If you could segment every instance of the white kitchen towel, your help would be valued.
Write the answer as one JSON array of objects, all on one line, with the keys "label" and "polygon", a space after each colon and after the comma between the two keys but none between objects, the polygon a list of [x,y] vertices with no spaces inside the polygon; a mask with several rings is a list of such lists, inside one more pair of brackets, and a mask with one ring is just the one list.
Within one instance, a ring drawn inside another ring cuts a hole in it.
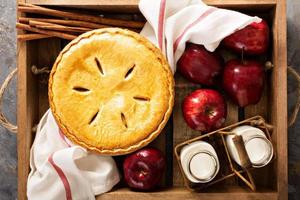
[{"label": "white kitchen towel", "polygon": [[203,45],[209,51],[214,51],[218,46],[222,39],[236,31],[241,29],[253,22],[259,22],[262,20],[257,17],[253,17],[234,11],[208,6],[200,0],[140,0],[139,7],[140,10],[147,20],[147,21],[141,33],[143,35],[159,47],[166,56],[174,74],[176,70],[176,64],[185,49],[186,42],[189,42]]},{"label": "white kitchen towel", "polygon": [[31,171],[28,178],[27,187],[27,195],[29,200],[94,200],[96,195],[109,191],[120,179],[118,170],[114,161],[111,156],[102,156],[89,152],[85,149],[79,146],[72,144],[60,131],[49,108],[42,118],[37,128],[36,136],[30,153],[30,163]]}]

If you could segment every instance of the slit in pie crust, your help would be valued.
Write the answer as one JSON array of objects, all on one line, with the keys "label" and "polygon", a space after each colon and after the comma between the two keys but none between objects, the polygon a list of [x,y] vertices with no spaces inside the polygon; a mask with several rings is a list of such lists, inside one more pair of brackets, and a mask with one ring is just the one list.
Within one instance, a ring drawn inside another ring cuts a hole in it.
[{"label": "slit in pie crust", "polygon": [[132,152],[146,145],[158,136],[166,124],[171,114],[174,101],[174,80],[169,65],[159,49],[146,39],[140,35],[131,31],[117,28],[106,28],[88,32],[80,36],[68,44],[59,55],[51,71],[49,83],[49,100],[51,109],[60,129],[71,141],[88,149],[102,154],[119,155]]}]

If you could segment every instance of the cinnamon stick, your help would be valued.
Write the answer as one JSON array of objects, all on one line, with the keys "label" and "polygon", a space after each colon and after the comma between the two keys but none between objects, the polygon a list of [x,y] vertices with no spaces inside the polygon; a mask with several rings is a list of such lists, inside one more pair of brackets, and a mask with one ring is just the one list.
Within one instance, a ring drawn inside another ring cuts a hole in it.
[{"label": "cinnamon stick", "polygon": [[96,23],[101,24],[131,28],[141,28],[144,26],[144,22],[131,21],[118,19],[106,18],[98,16],[95,16],[83,14],[72,12],[63,11],[37,6],[31,6],[25,3],[22,4],[19,4],[18,10],[21,12],[29,13],[33,13],[47,15],[58,17],[62,17],[71,19],[75,20],[79,20],[83,21]]},{"label": "cinnamon stick", "polygon": [[52,36],[41,34],[21,34],[17,36],[17,39],[20,41],[26,41],[40,39],[52,37]]},{"label": "cinnamon stick", "polygon": [[45,30],[29,26],[30,25],[20,23],[16,23],[16,26],[17,28],[29,31],[38,33],[61,38],[69,40],[72,40],[76,38],[78,36],[74,35],[68,34],[56,31],[49,30]]},{"label": "cinnamon stick", "polygon": [[18,6],[22,6],[31,7],[39,7],[39,6],[32,4],[22,2],[18,2]]},{"label": "cinnamon stick", "polygon": [[29,23],[29,21],[33,20],[41,22],[45,22],[50,23],[62,25],[82,27],[94,29],[105,28],[110,27],[112,26],[105,25],[89,22],[75,20],[55,19],[49,19],[39,18],[35,18],[19,17],[19,22],[24,23]]},{"label": "cinnamon stick", "polygon": [[63,32],[67,32],[72,33],[75,35],[77,35],[79,33],[84,33],[88,31],[84,30],[74,29],[71,28],[58,26],[52,25],[54,26],[42,25],[36,25],[35,27],[40,29],[51,30]]},{"label": "cinnamon stick", "polygon": [[70,27],[61,25],[57,25],[52,23],[36,21],[37,20],[30,20],[29,23],[30,26],[34,26],[38,28],[50,30],[53,30],[67,32],[83,33],[89,31],[93,30],[89,28],[77,27]]}]

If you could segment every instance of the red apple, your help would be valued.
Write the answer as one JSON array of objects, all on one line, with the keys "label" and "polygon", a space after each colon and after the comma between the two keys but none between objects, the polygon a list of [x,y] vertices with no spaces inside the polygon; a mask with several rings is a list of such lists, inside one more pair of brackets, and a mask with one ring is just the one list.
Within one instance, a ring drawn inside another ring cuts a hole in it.
[{"label": "red apple", "polygon": [[267,51],[269,44],[269,28],[267,24],[263,19],[260,23],[252,23],[244,28],[238,31],[237,31],[224,39],[223,42],[224,46],[236,52],[241,53],[244,48],[244,54],[255,55],[264,53]]},{"label": "red apple", "polygon": [[163,173],[165,169],[166,163],[165,158],[161,151],[157,149],[153,148],[144,148],[126,157],[126,158],[123,164],[124,176],[126,182],[127,182],[128,186],[134,189],[141,190],[151,190],[157,186],[161,179]]},{"label": "red apple", "polygon": [[241,107],[244,107],[248,105],[258,103],[262,95],[264,84],[265,74],[264,70],[263,65],[256,61],[252,60],[246,60],[242,61],[235,59],[228,61],[225,67],[223,75],[223,85],[224,89],[231,98],[236,103]]},{"label": "red apple", "polygon": [[199,89],[186,96],[183,102],[183,114],[184,118],[187,123],[192,129],[200,131],[207,132],[214,130],[221,127],[225,121],[227,113],[227,106],[225,101],[222,95],[218,92],[214,90],[210,89]]},{"label": "red apple", "polygon": [[215,85],[222,72],[223,66],[224,65],[223,58],[218,54],[214,52],[210,52],[205,49],[202,45],[192,44],[188,44],[183,54],[179,60],[177,64],[178,70],[185,78],[192,82],[210,86]]}]

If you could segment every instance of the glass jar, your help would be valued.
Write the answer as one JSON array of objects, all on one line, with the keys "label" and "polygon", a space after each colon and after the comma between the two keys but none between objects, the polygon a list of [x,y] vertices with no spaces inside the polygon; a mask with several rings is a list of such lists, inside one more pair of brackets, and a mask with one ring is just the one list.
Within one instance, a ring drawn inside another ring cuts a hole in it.
[{"label": "glass jar", "polygon": [[269,163],[272,159],[273,155],[273,148],[272,144],[268,139],[265,134],[261,129],[254,127],[246,125],[244,125],[236,128],[231,131],[235,134],[226,136],[226,144],[231,157],[237,164],[241,165],[240,159],[237,150],[236,146],[234,145],[233,138],[236,136],[234,135],[238,135],[242,136],[242,137],[245,147],[247,153],[250,161],[252,165],[252,167],[257,168],[263,167]]},{"label": "glass jar", "polygon": [[212,145],[204,141],[197,141],[183,147],[180,153],[180,159],[183,170],[188,180],[193,183],[205,183],[209,182],[214,179],[218,172],[220,167],[218,158],[215,150]]}]

